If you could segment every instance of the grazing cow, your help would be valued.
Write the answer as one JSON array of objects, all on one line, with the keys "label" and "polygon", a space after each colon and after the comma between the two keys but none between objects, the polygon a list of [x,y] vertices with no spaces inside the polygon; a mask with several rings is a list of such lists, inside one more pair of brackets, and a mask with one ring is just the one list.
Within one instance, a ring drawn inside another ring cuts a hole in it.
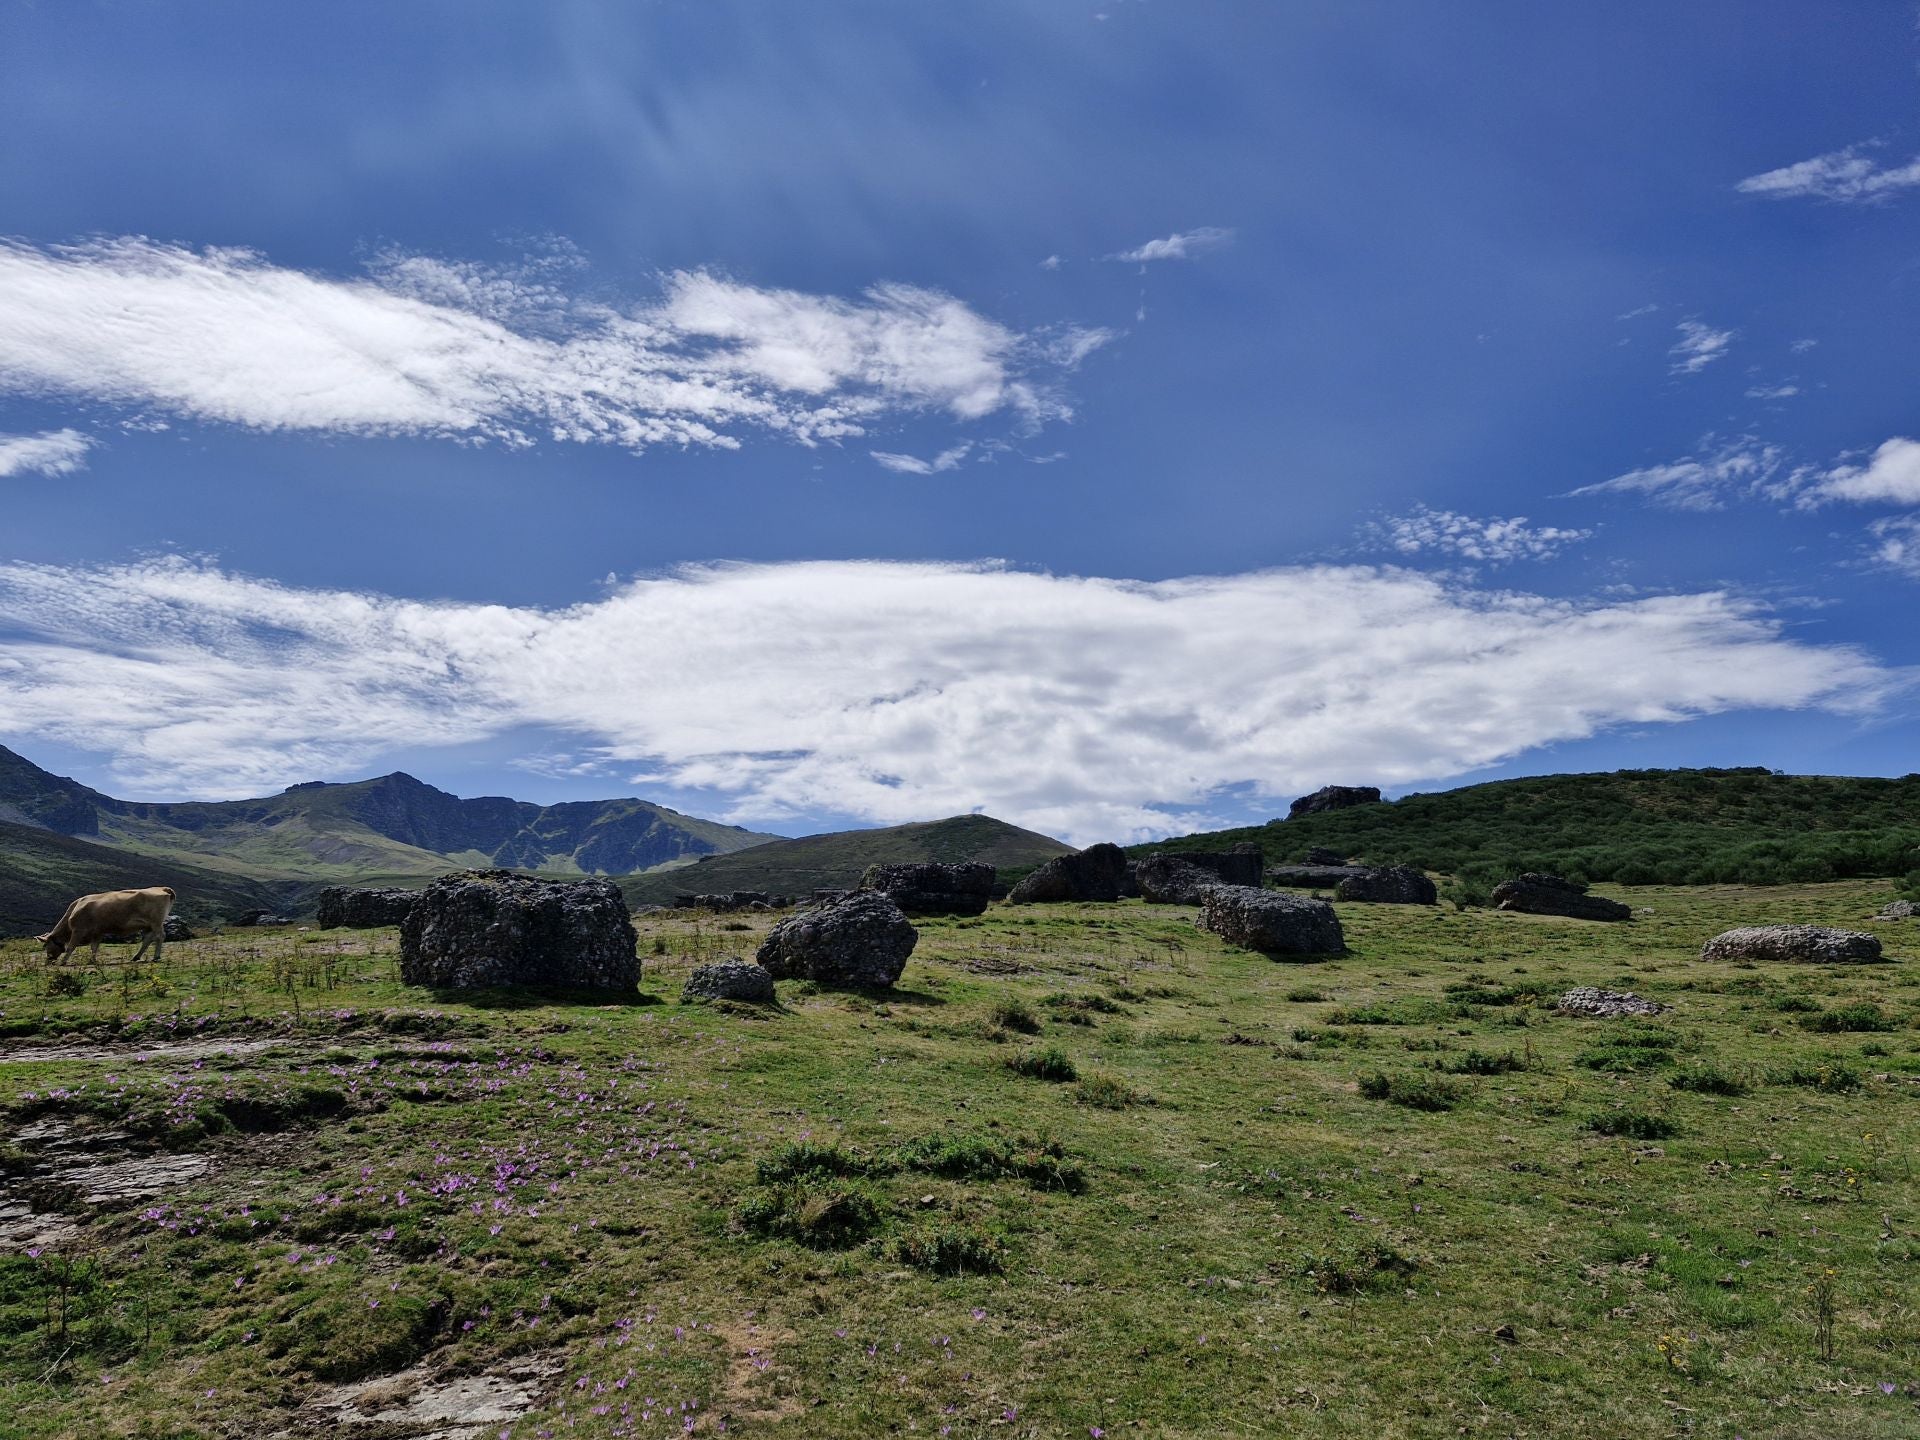
[{"label": "grazing cow", "polygon": [[46,934],[36,937],[43,944],[49,962],[62,960],[84,945],[91,945],[91,961],[98,965],[101,940],[122,935],[141,934],[141,944],[129,963],[137,963],[151,943],[156,963],[161,959],[165,925],[176,893],[169,887],[151,887],[146,889],[113,891],[81,896],[72,902],[56,926]]}]

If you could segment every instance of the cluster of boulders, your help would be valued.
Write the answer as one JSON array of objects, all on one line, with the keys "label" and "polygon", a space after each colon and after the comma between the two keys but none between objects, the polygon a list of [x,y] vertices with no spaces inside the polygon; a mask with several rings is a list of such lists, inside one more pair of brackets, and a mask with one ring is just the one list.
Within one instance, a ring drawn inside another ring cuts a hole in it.
[{"label": "cluster of boulders", "polygon": [[756,960],[775,978],[804,978],[827,984],[881,989],[895,984],[916,945],[919,934],[900,908],[887,895],[875,890],[859,890],[824,904],[802,908],[775,925],[758,949]]},{"label": "cluster of boulders", "polygon": [[1561,994],[1557,1008],[1564,1013],[1592,1018],[1617,1018],[1658,1015],[1669,1009],[1666,1005],[1643,998],[1631,992],[1623,992],[1594,987],[1578,987]]},{"label": "cluster of boulders", "polygon": [[1344,935],[1335,911],[1327,902],[1252,887],[1214,883],[1203,892],[1200,925],[1232,944],[1271,955],[1321,955],[1345,953]]},{"label": "cluster of boulders", "polygon": [[1496,909],[1526,913],[1605,921],[1626,921],[1631,919],[1631,908],[1619,902],[1588,894],[1586,884],[1550,874],[1528,872],[1503,882],[1492,890],[1491,900]]},{"label": "cluster of boulders", "polygon": [[632,993],[640,976],[636,936],[624,896],[611,881],[595,879],[555,881],[506,870],[473,870],[443,876],[422,889],[401,925],[401,973],[404,983],[446,988],[534,986]]},{"label": "cluster of boulders", "polygon": [[1143,898],[1150,904],[1199,905],[1209,890],[1224,882],[1216,872],[1193,862],[1187,855],[1156,853],[1136,863],[1135,876]]},{"label": "cluster of boulders", "polygon": [[949,864],[930,862],[874,865],[864,873],[860,889],[884,893],[904,914],[925,916],[952,914],[974,916],[984,913],[993,895],[995,880],[994,866],[984,863]]},{"label": "cluster of boulders", "polygon": [[1287,818],[1291,820],[1304,816],[1357,806],[1378,803],[1383,799],[1378,787],[1328,785],[1310,795],[1295,799],[1290,806]]},{"label": "cluster of boulders", "polygon": [[[1119,900],[1128,888],[1131,867],[1122,849],[1111,843],[1098,843],[1080,851],[1050,859],[1015,885],[1007,897],[1009,903],[1113,902]],[[1134,878],[1133,886],[1137,893],[1138,883]]]},{"label": "cluster of boulders", "polygon": [[793,903],[790,897],[758,891],[736,891],[723,893],[679,893],[674,896],[674,909],[700,909],[720,913],[729,913],[743,911],[767,911],[789,907]]},{"label": "cluster of boulders", "polygon": [[1811,963],[1871,963],[1883,960],[1881,941],[1870,933],[1821,926],[1790,924],[1730,929],[1716,936],[1703,946],[1701,959],[1711,961],[1777,961]]},{"label": "cluster of boulders", "polygon": [[318,896],[316,923],[319,928],[375,928],[401,925],[418,897],[419,891],[393,888],[371,889],[334,886],[322,890]]}]

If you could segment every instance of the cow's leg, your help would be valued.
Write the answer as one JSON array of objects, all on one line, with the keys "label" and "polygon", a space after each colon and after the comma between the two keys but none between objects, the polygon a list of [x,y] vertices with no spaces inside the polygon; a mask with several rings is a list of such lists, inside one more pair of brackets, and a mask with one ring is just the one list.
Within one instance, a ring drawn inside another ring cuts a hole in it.
[{"label": "cow's leg", "polygon": [[98,968],[100,963],[99,956],[101,940],[97,938],[93,940],[91,947],[91,959],[90,963],[93,968]]},{"label": "cow's leg", "polygon": [[150,929],[142,932],[141,939],[138,947],[128,963],[130,967],[137,965],[149,946],[154,940],[156,932]]}]

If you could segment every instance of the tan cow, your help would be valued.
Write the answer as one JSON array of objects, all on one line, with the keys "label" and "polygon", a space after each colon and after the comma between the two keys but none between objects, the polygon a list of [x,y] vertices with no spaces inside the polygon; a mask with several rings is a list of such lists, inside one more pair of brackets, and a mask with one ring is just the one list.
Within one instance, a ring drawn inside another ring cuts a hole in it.
[{"label": "tan cow", "polygon": [[142,934],[141,944],[129,963],[137,963],[151,943],[156,964],[161,959],[166,921],[176,893],[169,887],[152,887],[143,889],[106,892],[79,897],[70,904],[58,924],[49,933],[36,937],[44,946],[48,962],[60,961],[84,945],[91,945],[91,962],[98,965],[101,940],[127,934]]}]

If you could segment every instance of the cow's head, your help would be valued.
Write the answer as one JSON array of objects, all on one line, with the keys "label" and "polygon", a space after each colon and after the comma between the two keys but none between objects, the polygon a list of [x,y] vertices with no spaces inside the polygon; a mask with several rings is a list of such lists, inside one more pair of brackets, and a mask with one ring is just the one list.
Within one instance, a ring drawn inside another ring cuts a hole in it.
[{"label": "cow's head", "polygon": [[34,937],[42,945],[49,961],[57,959],[64,949],[64,943],[54,938],[53,932]]}]

